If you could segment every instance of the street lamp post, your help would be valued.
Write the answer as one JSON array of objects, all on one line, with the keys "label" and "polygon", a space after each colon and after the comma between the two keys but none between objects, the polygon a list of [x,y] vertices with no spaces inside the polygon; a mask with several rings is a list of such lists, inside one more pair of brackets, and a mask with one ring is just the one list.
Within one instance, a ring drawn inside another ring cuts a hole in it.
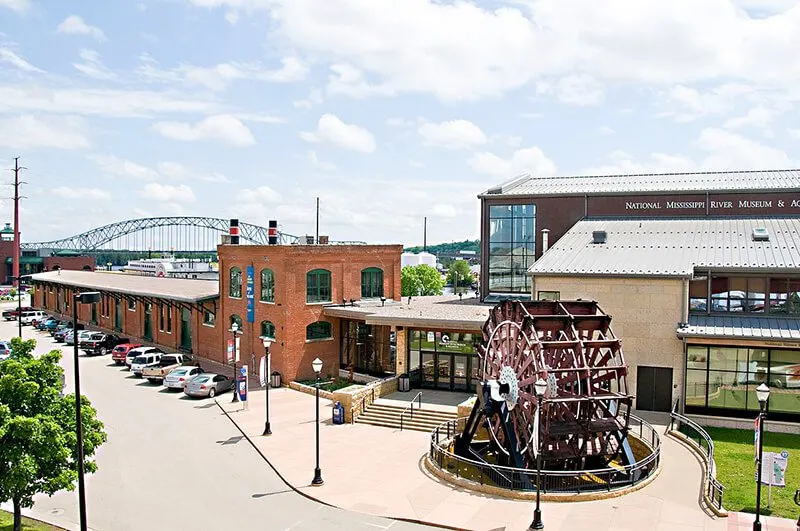
[{"label": "street lamp post", "polygon": [[[542,446],[539,432],[533,434],[536,438],[537,444],[536,448],[537,456],[536,505],[534,513],[534,518],[529,529],[534,530],[540,530],[545,528],[541,516],[540,501],[541,479],[541,464]],[[534,384],[535,391],[537,399],[537,431],[541,425],[541,416],[542,404],[547,387],[547,382],[540,377]]]},{"label": "street lamp post", "polygon": [[766,418],[766,406],[768,402],[770,391],[769,387],[765,383],[761,383],[756,389],[756,393],[759,404],[758,443],[757,482],[756,505],[756,513],[755,520],[753,524],[753,531],[761,531],[760,512],[760,503],[762,474],[763,442],[763,425]]},{"label": "street lamp post", "polygon": [[274,343],[274,338],[266,336],[261,337],[265,350],[265,371],[266,395],[266,402],[265,409],[266,413],[265,422],[265,427],[262,436],[268,436],[272,434],[271,430],[269,414],[269,392],[271,384],[270,379],[270,346],[273,341]]},{"label": "street lamp post", "polygon": [[312,482],[312,486],[321,486],[324,482],[321,476],[321,473],[319,461],[319,399],[320,375],[322,369],[323,363],[319,358],[315,358],[312,363],[312,367],[316,375],[316,465]]},{"label": "street lamp post", "polygon": [[81,399],[79,366],[78,317],[78,304],[93,304],[99,302],[101,297],[99,292],[84,292],[75,294],[73,300],[73,342],[75,393],[75,404],[77,448],[78,479],[80,526],[81,531],[87,531],[86,504],[86,498],[84,478],[84,458],[82,428]]},{"label": "street lamp post", "polygon": [[232,403],[236,403],[239,401],[238,396],[238,389],[237,370],[236,366],[237,348],[236,342],[237,336],[242,333],[239,329],[239,325],[234,321],[231,325],[230,332],[232,333],[233,345],[233,394]]}]

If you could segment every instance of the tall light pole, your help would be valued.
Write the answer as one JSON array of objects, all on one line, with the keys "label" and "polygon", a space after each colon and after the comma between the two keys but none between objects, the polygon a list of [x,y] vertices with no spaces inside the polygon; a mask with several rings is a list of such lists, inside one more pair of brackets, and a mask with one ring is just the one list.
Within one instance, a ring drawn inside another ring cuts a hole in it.
[{"label": "tall light pole", "polygon": [[242,333],[239,329],[239,325],[234,321],[231,325],[230,332],[232,333],[233,347],[233,387],[234,391],[231,403],[236,403],[239,401],[238,396],[238,380],[236,364],[238,351],[237,348],[237,344],[236,340],[238,335]]},{"label": "tall light pole", "polygon": [[22,286],[21,277],[13,277],[17,284],[17,290],[18,306],[17,310],[18,332],[18,336],[22,341],[22,324],[21,320],[22,314]]},{"label": "tall light pole", "polygon": [[540,377],[534,384],[535,391],[537,399],[537,431],[534,435],[537,442],[536,453],[537,457],[536,492],[536,505],[534,513],[534,518],[529,529],[534,530],[540,530],[545,528],[541,516],[540,501],[541,479],[542,442],[540,439],[540,435],[538,431],[541,426],[541,417],[542,405],[545,393],[547,389],[547,382]]},{"label": "tall light pole", "polygon": [[321,472],[319,462],[319,398],[320,374],[322,369],[323,363],[319,358],[315,358],[312,363],[312,367],[316,375],[316,465],[314,475],[312,482],[312,486],[321,486],[324,482],[321,476]]},{"label": "tall light pole", "polygon": [[753,525],[753,531],[761,531],[760,512],[760,498],[761,494],[763,447],[763,425],[766,418],[766,406],[768,402],[770,391],[769,387],[765,383],[761,383],[756,389],[756,393],[759,404],[758,441],[757,482],[756,505],[756,516]]},{"label": "tall light pole", "polygon": [[270,377],[270,344],[276,339],[266,336],[261,337],[265,350],[265,372],[266,394],[266,402],[265,409],[266,413],[265,420],[265,427],[262,436],[268,436],[272,434],[271,430],[269,414],[269,392],[271,384]]},{"label": "tall light pole", "polygon": [[78,480],[80,525],[81,531],[87,531],[86,504],[86,498],[84,478],[84,458],[82,428],[81,400],[79,364],[78,317],[78,304],[93,304],[99,302],[101,297],[100,292],[83,292],[74,294],[73,301],[73,339],[75,394],[75,404],[77,448]]}]

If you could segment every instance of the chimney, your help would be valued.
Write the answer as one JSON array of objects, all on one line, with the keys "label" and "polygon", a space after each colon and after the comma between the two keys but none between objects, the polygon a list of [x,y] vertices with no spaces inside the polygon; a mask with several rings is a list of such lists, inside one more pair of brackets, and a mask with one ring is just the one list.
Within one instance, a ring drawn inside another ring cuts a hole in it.
[{"label": "chimney", "polygon": [[326,235],[320,235],[319,238],[318,244],[321,245],[328,245],[329,243],[329,237]]},{"label": "chimney", "polygon": [[239,245],[239,219],[230,219],[230,225],[229,232],[231,240],[230,243],[233,245]]},{"label": "chimney", "polygon": [[312,235],[306,235],[305,237],[305,241],[306,245],[314,245],[315,241],[315,237]]},{"label": "chimney", "polygon": [[268,220],[268,245],[277,245],[278,239],[277,220]]},{"label": "chimney", "polygon": [[605,244],[607,240],[607,235],[606,231],[600,230],[596,230],[598,231],[593,231],[592,236],[593,240],[593,244]]},{"label": "chimney", "polygon": [[542,232],[542,254],[546,253],[549,248],[549,229],[544,229],[540,232]]}]

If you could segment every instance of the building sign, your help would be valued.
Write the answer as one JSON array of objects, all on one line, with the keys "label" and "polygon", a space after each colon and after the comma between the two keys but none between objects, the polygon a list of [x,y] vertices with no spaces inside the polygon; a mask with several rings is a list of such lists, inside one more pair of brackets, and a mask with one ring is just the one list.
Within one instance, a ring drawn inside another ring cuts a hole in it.
[{"label": "building sign", "polygon": [[255,319],[254,310],[255,306],[254,301],[254,266],[251,265],[246,267],[246,308],[247,314],[246,318],[248,323],[253,323]]},{"label": "building sign", "polygon": [[587,198],[587,215],[592,216],[707,216],[800,214],[800,193],[721,193],[717,192],[708,194],[631,195],[601,196],[591,196]]}]

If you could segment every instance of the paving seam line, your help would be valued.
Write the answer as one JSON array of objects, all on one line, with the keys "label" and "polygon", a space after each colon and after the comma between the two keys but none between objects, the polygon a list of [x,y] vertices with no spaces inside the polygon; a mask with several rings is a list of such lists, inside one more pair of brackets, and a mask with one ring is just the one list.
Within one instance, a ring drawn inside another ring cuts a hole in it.
[{"label": "paving seam line", "polygon": [[[253,441],[219,403],[215,398],[214,402],[252,447],[256,451],[275,473],[286,486],[296,493],[308,499],[326,506],[342,510],[346,510],[310,495],[300,490],[288,482],[259,448],[255,445]],[[470,531],[469,529],[408,518],[383,516],[382,518],[389,520],[405,522],[415,524],[424,525],[452,531]]]}]

